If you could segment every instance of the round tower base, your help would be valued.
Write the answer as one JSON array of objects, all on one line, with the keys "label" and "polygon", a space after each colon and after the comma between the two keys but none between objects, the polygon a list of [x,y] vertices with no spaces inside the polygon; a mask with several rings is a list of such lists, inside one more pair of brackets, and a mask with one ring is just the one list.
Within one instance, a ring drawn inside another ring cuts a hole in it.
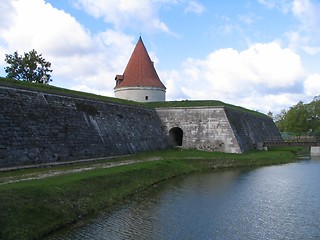
[{"label": "round tower base", "polygon": [[148,87],[123,87],[121,88],[115,89],[115,97],[117,98],[135,101],[140,102],[158,102],[165,101],[165,89],[160,88]]}]

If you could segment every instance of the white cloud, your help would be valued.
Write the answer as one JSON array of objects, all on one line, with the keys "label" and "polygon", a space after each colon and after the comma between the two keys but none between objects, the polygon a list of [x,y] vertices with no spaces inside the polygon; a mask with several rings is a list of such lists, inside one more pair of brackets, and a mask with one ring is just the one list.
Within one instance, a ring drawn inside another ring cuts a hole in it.
[{"label": "white cloud", "polygon": [[304,90],[307,96],[311,97],[318,96],[320,93],[320,74],[312,74],[308,76],[304,82]]},{"label": "white cloud", "polygon": [[316,54],[320,53],[320,46],[313,47],[311,46],[305,46],[304,45],[303,50],[310,55],[318,55]]},{"label": "white cloud", "polygon": [[230,22],[226,22],[228,23],[224,23],[226,24],[222,26],[218,29],[218,32],[224,35],[229,35],[233,34],[235,30],[239,30],[239,27],[236,25]]},{"label": "white cloud", "polygon": [[[1,0],[0,8],[9,9],[0,18],[0,52],[7,53],[29,51],[34,48],[52,63],[54,85],[111,96],[113,95],[114,78],[116,74],[122,74],[136,42],[136,38],[123,33],[120,29],[131,24],[145,24],[149,27],[164,32],[170,32],[169,28],[158,16],[158,8],[163,4],[180,4],[184,7],[191,1],[177,0],[165,0],[149,1],[143,0],[139,3],[143,10],[137,8],[137,1],[101,1],[76,0],[79,7],[88,7],[86,11],[95,16],[109,22],[115,27],[93,35],[90,31],[86,29],[71,15],[55,8],[43,0]],[[159,72],[160,77],[167,87],[167,100],[196,99],[217,99],[230,103],[266,112],[270,110],[274,112],[293,105],[305,97],[312,97],[320,93],[319,87],[320,75],[314,74],[306,78],[300,57],[293,50],[281,47],[278,42],[252,44],[247,50],[240,51],[230,48],[216,50],[203,59],[190,58],[185,60],[180,69]],[[291,32],[292,39],[296,39],[296,45],[310,41],[299,31]],[[312,46],[304,44],[305,50],[317,54],[319,50],[317,46]],[[308,8],[295,6],[297,16]],[[157,63],[158,59],[155,53],[150,52],[150,56]],[[231,26],[228,31],[232,31],[238,26]],[[0,69],[4,65],[0,58]],[[287,93],[293,89],[295,93]]]},{"label": "white cloud", "polygon": [[293,17],[295,17],[297,21],[297,25],[291,27],[291,29],[286,32],[285,35],[288,39],[290,48],[297,50],[302,50],[306,53],[311,55],[315,55],[320,53],[320,31],[319,33],[320,17],[319,13],[320,11],[320,5],[319,1],[313,0],[257,0],[262,4],[266,6],[271,9],[277,9],[285,13],[292,13]]},{"label": "white cloud", "polygon": [[[158,18],[158,10],[162,2],[160,1],[141,0],[137,1],[127,0],[94,0],[96,1],[88,0],[74,0],[75,5],[85,11],[89,14],[97,18],[102,18],[105,22],[113,24],[116,30],[122,30],[128,28],[134,28],[140,30],[138,31],[145,30],[151,31],[152,30],[156,30],[168,33],[171,33],[168,26]],[[167,2],[164,3],[168,4]]]},{"label": "white cloud", "polygon": [[77,90],[88,90],[88,91],[100,94],[103,92],[108,93],[108,96],[113,96],[114,78],[116,74],[122,74],[126,64],[134,47],[134,38],[111,30],[106,31],[98,34],[92,40],[95,44],[95,51],[77,56],[70,56],[63,58],[57,58],[53,63],[58,70],[59,68],[59,75],[64,78],[68,78],[72,84],[70,87]]},{"label": "white cloud", "polygon": [[318,31],[319,27],[320,19],[319,13],[320,9],[320,4],[316,2],[312,2],[311,0],[295,0],[293,1],[292,10],[293,14],[300,20],[301,24],[301,31],[304,31],[317,34],[319,35]]},{"label": "white cloud", "polygon": [[320,11],[320,3],[315,1],[309,0],[293,0],[291,11],[298,21],[299,23],[296,29],[291,31],[286,34],[290,42],[290,46],[294,49],[302,49],[306,53],[311,55],[315,55],[320,53],[320,31],[319,33],[320,17],[319,13]]},{"label": "white cloud", "polygon": [[271,9],[275,8],[278,9],[284,13],[287,13],[290,9],[292,4],[292,0],[258,0],[258,2],[266,6]]},{"label": "white cloud", "polygon": [[[93,35],[89,31],[85,29],[71,16],[63,11],[57,9],[48,4],[43,0],[24,0],[16,1],[6,0],[6,6],[13,9],[8,17],[10,24],[1,23],[0,48],[1,52],[8,53],[12,53],[17,50],[20,54],[35,49],[48,61],[52,63],[51,67],[53,70],[52,76],[54,85],[63,85],[64,87],[82,90],[87,89],[98,93],[103,92],[109,93],[113,97],[114,76],[122,72],[133,48],[135,39],[132,37],[116,31],[110,30]],[[3,70],[4,62],[0,62],[0,66]],[[86,85],[87,88],[82,87]]]},{"label": "white cloud", "polygon": [[283,109],[288,109],[289,106],[292,106],[296,104],[301,100],[303,96],[302,94],[292,93],[287,92],[287,93],[266,94],[262,94],[258,92],[254,93],[250,93],[246,96],[243,98],[239,98],[236,102],[232,102],[236,105],[244,106],[250,109],[255,110],[262,112],[266,114],[270,111],[274,113],[274,114],[278,113]]},{"label": "white cloud", "polygon": [[[265,44],[256,44],[241,52],[233,49],[221,49],[213,52],[204,59],[193,59],[191,58],[184,62],[181,72],[178,76],[171,75],[169,83],[171,88],[177,89],[180,88],[185,96],[190,99],[218,99],[223,101],[256,109],[260,108],[261,111],[267,112],[272,105],[268,105],[260,99],[273,99],[277,101],[287,89],[293,88],[303,80],[304,74],[304,70],[299,56],[294,52],[287,48],[283,48],[275,42]],[[273,104],[282,105],[278,102],[271,102]],[[179,96],[171,96],[171,98],[179,98]],[[178,91],[174,93],[180,94]],[[287,99],[285,104],[289,102]]]},{"label": "white cloud", "polygon": [[13,7],[9,1],[1,1],[0,4],[1,13],[0,16],[0,32],[2,35],[2,31],[9,27],[11,24],[12,19],[13,21],[12,14],[10,13],[14,12],[14,8]]},{"label": "white cloud", "polygon": [[305,12],[309,12],[311,9],[311,4],[309,0],[294,0],[292,6],[292,10],[295,15],[301,18],[305,17],[303,16]]},{"label": "white cloud", "polygon": [[180,71],[174,70],[171,71],[162,71],[158,72],[160,78],[165,85],[167,89],[166,90],[166,99],[169,101],[178,100],[182,100],[188,98],[182,90],[182,88],[185,79],[181,79],[181,76],[179,72]]},{"label": "white cloud", "polygon": [[244,15],[238,15],[238,18],[239,20],[247,25],[251,25],[255,20],[256,17],[251,13],[250,14]]},{"label": "white cloud", "polygon": [[53,8],[50,4],[46,4],[43,0],[25,0],[23,1],[9,1],[13,5],[9,5],[15,10],[11,12],[11,18],[10,27],[2,30],[1,35],[2,41],[6,41],[8,50],[17,50],[28,51],[36,47],[41,51],[52,54],[65,55],[74,54],[85,51],[90,51],[94,48],[90,36],[88,33],[73,17],[62,11]]},{"label": "white cloud", "polygon": [[240,53],[240,55],[243,55],[243,61],[247,62],[251,69],[251,73],[255,76],[252,78],[253,82],[260,84],[269,88],[284,88],[289,87],[295,84],[303,75],[303,68],[300,57],[295,53],[291,50],[287,48],[282,48],[277,42],[273,42],[268,44],[256,44],[251,47],[247,50]]},{"label": "white cloud", "polygon": [[205,11],[205,7],[201,4],[199,2],[193,1],[189,1],[187,7],[185,8],[185,12],[188,13],[188,12],[192,13],[201,14]]}]

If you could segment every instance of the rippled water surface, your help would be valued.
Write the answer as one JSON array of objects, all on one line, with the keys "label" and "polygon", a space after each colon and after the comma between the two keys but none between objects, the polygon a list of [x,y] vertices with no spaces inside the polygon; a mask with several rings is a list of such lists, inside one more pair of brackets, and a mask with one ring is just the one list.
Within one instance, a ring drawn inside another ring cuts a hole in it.
[{"label": "rippled water surface", "polygon": [[71,230],[55,236],[51,239],[151,239],[264,239],[320,239],[320,160],[309,160],[296,163],[278,166],[264,167],[252,170],[232,170],[192,175],[170,181],[159,186],[142,195],[137,197],[126,204],[80,228]]}]

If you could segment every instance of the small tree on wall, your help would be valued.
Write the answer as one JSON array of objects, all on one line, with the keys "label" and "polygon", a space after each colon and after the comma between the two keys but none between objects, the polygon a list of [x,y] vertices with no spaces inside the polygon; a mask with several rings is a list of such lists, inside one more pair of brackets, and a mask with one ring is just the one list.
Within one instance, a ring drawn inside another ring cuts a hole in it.
[{"label": "small tree on wall", "polygon": [[51,63],[46,61],[42,56],[42,54],[38,54],[34,49],[29,52],[19,56],[17,50],[12,54],[6,54],[5,59],[6,63],[10,66],[5,67],[5,71],[8,75],[5,77],[12,78],[18,80],[47,84],[52,81],[50,73],[54,70],[50,70]]}]

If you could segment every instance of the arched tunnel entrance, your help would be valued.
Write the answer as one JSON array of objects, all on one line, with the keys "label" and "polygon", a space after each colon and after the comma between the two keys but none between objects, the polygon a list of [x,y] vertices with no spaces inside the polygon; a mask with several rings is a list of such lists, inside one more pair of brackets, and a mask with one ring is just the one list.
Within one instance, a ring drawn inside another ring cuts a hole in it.
[{"label": "arched tunnel entrance", "polygon": [[181,128],[177,127],[174,127],[170,129],[169,134],[169,144],[173,146],[182,146],[183,138],[183,130]]}]

